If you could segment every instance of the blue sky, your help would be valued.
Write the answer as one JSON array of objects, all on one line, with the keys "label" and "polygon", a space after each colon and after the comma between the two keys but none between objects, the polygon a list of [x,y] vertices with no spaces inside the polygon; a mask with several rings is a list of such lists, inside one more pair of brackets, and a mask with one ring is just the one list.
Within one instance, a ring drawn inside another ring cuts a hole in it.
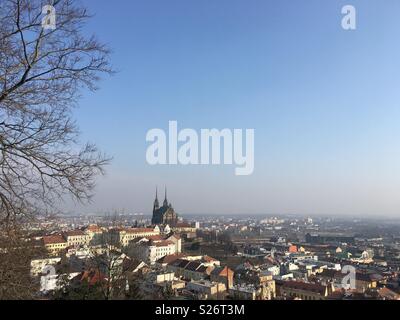
[{"label": "blue sky", "polygon": [[[156,186],[168,185],[170,200],[179,213],[281,213],[371,215],[400,215],[400,83],[399,78],[400,62],[399,21],[400,5],[399,0],[348,0],[344,1],[328,0],[128,0],[116,2],[108,1],[82,0],[94,15],[84,32],[94,33],[113,50],[112,63],[119,72],[115,76],[103,79],[97,93],[84,92],[75,116],[82,132],[82,140],[92,141],[115,159],[108,168],[106,177],[98,180],[97,195],[87,207],[67,206],[70,210],[82,212],[99,212],[116,209],[134,212],[150,212]],[[153,128],[167,129],[169,120],[177,120],[180,128],[255,128],[255,170],[252,176],[239,177],[234,175],[234,166],[149,166],[146,162],[146,132]],[[346,31],[341,28],[341,8],[348,3],[357,8],[357,31]]]}]

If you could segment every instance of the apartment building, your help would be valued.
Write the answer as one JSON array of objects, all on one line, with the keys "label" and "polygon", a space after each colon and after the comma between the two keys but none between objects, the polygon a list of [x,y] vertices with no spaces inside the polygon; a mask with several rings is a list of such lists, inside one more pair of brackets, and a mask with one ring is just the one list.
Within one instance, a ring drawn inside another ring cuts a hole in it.
[{"label": "apartment building", "polygon": [[58,254],[63,251],[67,249],[68,244],[67,240],[61,235],[50,235],[48,236],[44,236],[43,239],[43,243],[48,252],[52,255],[54,255]]}]

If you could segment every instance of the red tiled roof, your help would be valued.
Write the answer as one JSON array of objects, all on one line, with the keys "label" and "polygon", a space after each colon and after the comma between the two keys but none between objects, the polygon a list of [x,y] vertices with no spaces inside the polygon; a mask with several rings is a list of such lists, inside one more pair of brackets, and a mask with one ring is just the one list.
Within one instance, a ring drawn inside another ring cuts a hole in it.
[{"label": "red tiled roof", "polygon": [[101,282],[105,280],[105,276],[101,273],[98,271],[90,270],[92,271],[86,271],[82,272],[80,276],[80,280],[81,282],[85,280],[87,281],[89,285],[93,285],[99,282]]},{"label": "red tiled roof", "polygon": [[95,225],[90,225],[85,229],[92,232],[101,232],[102,230],[99,226]]},{"label": "red tiled roof", "polygon": [[163,241],[155,242],[153,242],[150,244],[157,247],[160,247],[172,245],[175,244],[171,241],[167,240]]},{"label": "red tiled roof", "polygon": [[284,281],[280,284],[284,287],[306,291],[314,292],[319,294],[324,295],[326,291],[326,286],[324,286],[319,284],[300,282],[302,281]]},{"label": "red tiled roof", "polygon": [[65,235],[68,236],[82,236],[86,235],[83,231],[79,230],[71,230],[73,231],[69,231],[65,232]]},{"label": "red tiled roof", "polygon": [[178,223],[174,226],[177,228],[192,228],[192,226],[188,223],[187,223],[181,222],[183,223]]},{"label": "red tiled roof", "polygon": [[150,228],[127,228],[129,229],[125,229],[123,230],[127,232],[128,233],[145,233],[154,232],[154,229]]},{"label": "red tiled roof", "polygon": [[160,235],[155,235],[151,236],[147,236],[143,237],[145,238],[152,241],[162,241],[164,238]]},{"label": "red tiled roof", "polygon": [[50,236],[45,236],[43,237],[43,241],[45,245],[51,244],[62,243],[66,243],[67,241],[60,235],[48,235]]},{"label": "red tiled roof", "polygon": [[186,254],[182,253],[177,254],[169,255],[163,257],[156,261],[159,263],[164,263],[168,264],[173,262],[179,259],[186,257]]},{"label": "red tiled roof", "polygon": [[218,267],[214,268],[212,272],[211,273],[216,276],[221,276],[226,277],[228,273],[228,275],[233,275],[234,273],[234,271],[229,268],[227,266],[223,267]]}]

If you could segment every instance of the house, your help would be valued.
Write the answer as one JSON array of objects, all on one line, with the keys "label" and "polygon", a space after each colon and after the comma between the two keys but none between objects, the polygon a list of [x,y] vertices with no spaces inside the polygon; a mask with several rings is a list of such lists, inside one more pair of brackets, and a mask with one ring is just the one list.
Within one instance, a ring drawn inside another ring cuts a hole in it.
[{"label": "house", "polygon": [[178,259],[168,263],[167,268],[167,270],[170,270],[174,272],[178,277],[182,277],[184,273],[185,268],[191,261],[184,259]]},{"label": "house", "polygon": [[166,268],[168,264],[169,264],[179,259],[184,259],[187,255],[183,253],[175,253],[177,254],[167,255],[162,257],[156,261],[156,266],[164,268]]},{"label": "house", "polygon": [[171,229],[174,231],[180,233],[195,233],[196,231],[196,227],[191,225],[191,224],[184,222],[179,222]]},{"label": "house", "polygon": [[167,265],[167,269],[175,272],[177,276],[182,277],[187,280],[200,280],[204,279],[209,278],[211,273],[215,267],[212,265],[206,265],[200,260],[190,260],[186,259],[177,259],[173,261]]},{"label": "house", "polygon": [[170,241],[174,243],[175,247],[175,252],[180,253],[182,250],[182,240],[180,236],[176,234],[173,234],[165,239],[168,241]]},{"label": "house", "polygon": [[66,231],[63,235],[66,240],[69,247],[76,247],[80,246],[89,245],[90,239],[90,235],[80,230],[75,230],[71,231]]},{"label": "house", "polygon": [[175,243],[169,240],[143,238],[139,241],[133,242],[129,245],[129,251],[130,255],[138,259],[150,264],[154,264],[158,260],[165,256],[172,255],[178,253],[176,250],[177,247]]},{"label": "house", "polygon": [[266,271],[270,272],[273,276],[279,276],[280,274],[280,269],[279,265],[274,265],[272,266],[267,266]]},{"label": "house", "polygon": [[288,281],[277,280],[276,283],[277,296],[294,299],[295,298],[303,300],[325,300],[334,290],[332,285],[325,285],[314,283],[307,283],[305,282],[288,280]]},{"label": "house", "polygon": [[400,295],[397,293],[385,287],[378,290],[378,294],[380,299],[385,300],[400,300]]},{"label": "house", "polygon": [[276,284],[272,274],[273,273],[261,271],[259,276],[260,282],[258,287],[259,289],[259,298],[262,300],[270,300],[275,298],[276,296]]},{"label": "house", "polygon": [[187,283],[186,288],[188,290],[200,295],[204,296],[204,298],[219,298],[222,296],[220,295],[225,295],[226,289],[226,287],[224,283],[213,282],[205,280],[201,280],[199,281],[192,281]]},{"label": "house", "polygon": [[98,270],[94,269],[90,269],[90,270],[83,271],[79,273],[74,277],[71,280],[71,285],[74,286],[78,286],[82,284],[82,283],[86,283],[90,286],[100,285],[104,285],[106,282],[106,276]]},{"label": "house", "polygon": [[153,228],[119,228],[113,229],[109,232],[112,234],[112,238],[117,242],[119,242],[123,247],[128,246],[130,242],[138,238],[141,238],[155,236],[160,236],[160,230],[157,226]]},{"label": "house", "polygon": [[229,288],[229,297],[235,300],[256,300],[258,296],[258,292],[257,288],[253,285],[241,285],[237,284]]},{"label": "house", "polygon": [[215,268],[212,266],[206,266],[201,263],[202,262],[196,261],[192,261],[187,264],[183,270],[183,277],[188,280],[200,280],[204,279],[209,276],[212,271]]},{"label": "house", "polygon": [[166,282],[170,282],[174,280],[175,279],[175,275],[174,272],[160,272],[152,271],[154,272],[150,272],[146,275],[146,279],[152,283],[157,284],[163,283]]},{"label": "house", "polygon": [[68,243],[66,240],[62,235],[50,235],[48,236],[44,236],[42,240],[45,247],[51,255],[56,255],[65,250],[67,249]]},{"label": "house", "polygon": [[227,284],[228,289],[232,287],[233,285],[233,281],[234,271],[227,267],[228,266],[223,267],[219,266],[214,268],[211,273],[210,276],[211,281],[224,283]]},{"label": "house", "polygon": [[356,275],[356,290],[359,292],[363,292],[369,289],[374,289],[377,287],[378,281],[382,279],[382,276],[372,273],[365,273],[357,272]]},{"label": "house", "polygon": [[181,253],[182,241],[179,235],[170,235],[166,237],[157,233],[156,235],[152,235],[144,236],[137,237],[129,241],[128,251],[132,256],[136,258],[144,261],[147,263],[154,264],[163,257],[177,254]]},{"label": "house", "polygon": [[146,263],[142,261],[136,259],[132,259],[128,257],[125,257],[122,264],[122,269],[124,272],[128,272],[133,274],[138,272],[142,270],[143,269],[148,267]]},{"label": "house", "polygon": [[347,275],[340,271],[333,269],[323,269],[322,272],[315,274],[315,278],[319,279],[320,283],[323,284],[331,283],[333,284],[335,289],[339,289],[343,288],[343,283],[342,285],[343,278]]},{"label": "house", "polygon": [[257,299],[264,300],[271,300],[276,296],[276,292],[275,281],[271,272],[266,271],[252,270],[242,270],[235,272],[235,285],[233,291],[229,293],[238,299],[253,300]]},{"label": "house", "polygon": [[214,258],[207,255],[205,255],[201,257],[201,261],[203,265],[208,266],[220,266],[220,261]]}]

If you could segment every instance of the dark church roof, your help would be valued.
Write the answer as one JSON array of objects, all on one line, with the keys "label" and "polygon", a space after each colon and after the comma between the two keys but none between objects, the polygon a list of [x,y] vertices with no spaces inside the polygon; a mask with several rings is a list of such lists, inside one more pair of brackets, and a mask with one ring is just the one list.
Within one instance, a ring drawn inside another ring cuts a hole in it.
[{"label": "dark church roof", "polygon": [[153,209],[152,224],[167,224],[173,226],[177,224],[178,218],[171,204],[169,202],[168,204],[167,196],[167,192],[165,188],[165,198],[163,202],[163,206],[159,208],[158,193],[156,188],[156,197],[154,202]]}]

